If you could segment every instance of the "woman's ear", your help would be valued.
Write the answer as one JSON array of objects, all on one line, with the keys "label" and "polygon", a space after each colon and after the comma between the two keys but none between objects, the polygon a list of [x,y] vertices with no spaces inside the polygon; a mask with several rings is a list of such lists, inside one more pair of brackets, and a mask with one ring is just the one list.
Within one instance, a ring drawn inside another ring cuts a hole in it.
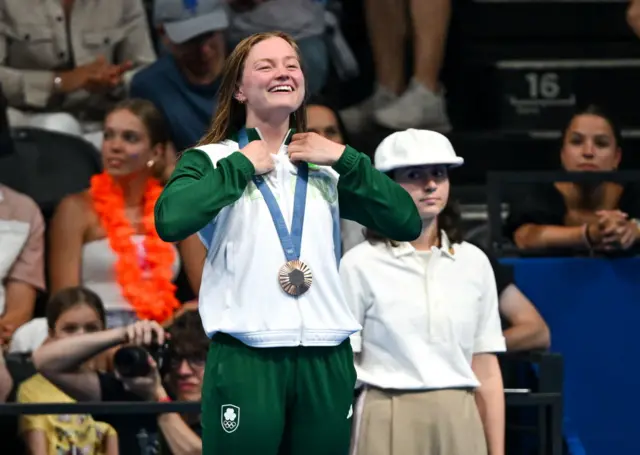
[{"label": "woman's ear", "polygon": [[166,151],[166,144],[164,143],[159,143],[155,145],[154,145],[151,150],[151,158],[149,158],[155,162],[163,161],[165,157]]},{"label": "woman's ear", "polygon": [[152,149],[154,158],[152,158],[153,163],[152,168],[152,175],[162,183],[164,184],[167,182],[176,166],[177,158],[177,154],[175,148],[171,142],[164,144],[158,144]]},{"label": "woman's ear", "polygon": [[238,102],[242,104],[245,102],[246,102],[246,98],[244,94],[242,93],[241,89],[237,89],[235,93],[234,92],[234,97]]}]

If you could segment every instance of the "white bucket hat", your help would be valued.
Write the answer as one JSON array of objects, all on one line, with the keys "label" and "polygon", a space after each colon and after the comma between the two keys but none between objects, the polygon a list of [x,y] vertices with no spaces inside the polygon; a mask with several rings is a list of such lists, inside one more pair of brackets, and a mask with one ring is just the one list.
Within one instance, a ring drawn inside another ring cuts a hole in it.
[{"label": "white bucket hat", "polygon": [[464,161],[462,157],[457,156],[450,141],[443,135],[434,131],[413,129],[393,133],[384,139],[376,149],[374,160],[376,169],[385,172],[400,168],[416,166],[437,165],[446,165],[450,167],[456,167],[462,165]]}]

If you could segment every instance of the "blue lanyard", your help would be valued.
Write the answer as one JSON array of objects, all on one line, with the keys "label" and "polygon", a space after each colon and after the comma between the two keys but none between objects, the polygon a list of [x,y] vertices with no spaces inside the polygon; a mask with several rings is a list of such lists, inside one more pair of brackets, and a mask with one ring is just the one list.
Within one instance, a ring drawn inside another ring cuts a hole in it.
[{"label": "blue lanyard", "polygon": [[[254,176],[253,181],[262,194],[270,213],[287,260],[288,261],[299,259],[301,250],[302,233],[304,221],[308,175],[308,167],[307,163],[301,163],[298,167],[298,171],[295,188],[293,214],[291,226],[291,232],[288,231],[285,220],[274,195],[262,176]],[[238,141],[240,149],[244,148],[248,143],[248,138],[246,129],[242,128],[238,135]]]}]

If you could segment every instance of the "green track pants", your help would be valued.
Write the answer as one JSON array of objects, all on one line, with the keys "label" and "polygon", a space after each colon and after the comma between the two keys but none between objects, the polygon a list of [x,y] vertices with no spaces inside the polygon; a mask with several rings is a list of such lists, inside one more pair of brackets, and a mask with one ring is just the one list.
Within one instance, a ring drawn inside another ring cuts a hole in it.
[{"label": "green track pants", "polygon": [[351,347],[348,339],[334,347],[307,347],[253,348],[226,334],[215,334],[208,353],[202,397],[203,455],[348,455],[351,429],[353,395],[356,378]]}]

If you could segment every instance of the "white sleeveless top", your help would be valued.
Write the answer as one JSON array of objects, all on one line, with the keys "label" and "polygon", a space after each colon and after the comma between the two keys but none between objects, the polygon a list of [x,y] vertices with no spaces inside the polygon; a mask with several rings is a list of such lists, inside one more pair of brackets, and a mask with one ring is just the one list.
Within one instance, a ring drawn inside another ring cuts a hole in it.
[{"label": "white sleeveless top", "polygon": [[[101,299],[107,312],[118,311],[134,311],[133,306],[124,298],[116,276],[115,267],[118,258],[115,252],[111,249],[108,238],[104,238],[83,244],[81,260],[81,284],[96,293]],[[140,256],[144,257],[143,235],[134,235],[132,240],[138,249]],[[174,245],[175,257],[173,265],[173,279],[176,279],[180,266],[180,258],[176,247]]]}]

